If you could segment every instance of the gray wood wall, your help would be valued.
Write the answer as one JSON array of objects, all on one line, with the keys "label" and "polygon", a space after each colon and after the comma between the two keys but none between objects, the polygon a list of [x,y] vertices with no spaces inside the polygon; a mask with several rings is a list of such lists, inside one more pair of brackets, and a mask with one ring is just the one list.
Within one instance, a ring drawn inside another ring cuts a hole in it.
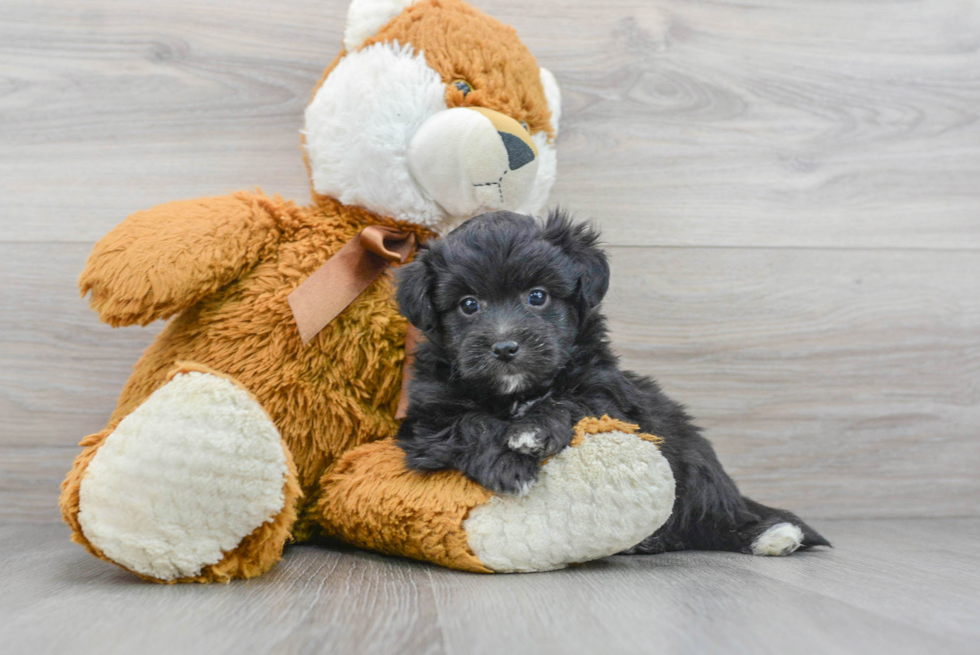
[{"label": "gray wood wall", "polygon": [[[812,517],[980,516],[980,2],[973,0],[573,0],[477,0],[478,6],[516,27],[543,64],[554,71],[565,93],[559,181],[552,199],[601,224],[613,258],[614,284],[607,304],[618,349],[630,367],[653,375],[707,427],[722,459],[747,493]],[[301,116],[313,85],[338,48],[347,3],[342,0],[218,1],[4,0],[0,28],[0,521],[56,521],[57,488],[82,436],[101,428],[132,365],[160,328],[109,330],[77,296],[75,280],[93,243],[130,212],[169,200],[257,187],[305,202],[310,193],[297,142]]]}]

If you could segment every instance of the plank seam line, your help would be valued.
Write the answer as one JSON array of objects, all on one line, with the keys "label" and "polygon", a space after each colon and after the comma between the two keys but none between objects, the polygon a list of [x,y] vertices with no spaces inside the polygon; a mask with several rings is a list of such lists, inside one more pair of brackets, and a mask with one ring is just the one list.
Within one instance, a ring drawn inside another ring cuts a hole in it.
[{"label": "plank seam line", "polygon": [[440,641],[442,645],[442,652],[447,655],[451,655],[446,633],[444,620],[440,602],[438,596],[436,585],[434,581],[430,564],[426,570],[427,579],[429,583],[436,614],[437,623],[440,636]]},{"label": "plank seam line", "polygon": [[[743,245],[685,244],[619,244],[611,242],[603,242],[604,247],[617,249],[712,250],[817,251],[830,252],[834,251],[847,252],[925,252],[948,253],[980,253],[980,247],[947,247],[883,246],[842,246],[820,245]],[[0,246],[13,246],[52,245],[75,246],[86,245],[92,248],[97,241],[82,240],[74,241],[52,240],[0,240]]]},{"label": "plank seam line", "polygon": [[924,252],[947,253],[980,253],[980,248],[966,247],[953,247],[949,248],[933,247],[891,246],[851,246],[787,245],[707,245],[649,244],[645,245],[633,244],[620,245],[605,241],[602,245],[607,248],[628,249],[725,250],[818,251],[863,252]]}]

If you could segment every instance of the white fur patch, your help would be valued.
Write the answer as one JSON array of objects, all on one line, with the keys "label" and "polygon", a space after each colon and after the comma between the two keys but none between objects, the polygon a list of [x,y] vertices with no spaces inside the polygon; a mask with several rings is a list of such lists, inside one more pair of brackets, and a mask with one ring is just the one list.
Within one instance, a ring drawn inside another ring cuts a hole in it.
[{"label": "white fur patch", "polygon": [[285,505],[283,488],[288,469],[278,431],[261,406],[242,389],[223,378],[199,371],[176,375],[122,421],[97,452],[81,481],[79,519],[85,537],[109,558],[128,569],[166,581],[199,574],[203,567],[217,562],[259,526],[277,515]]},{"label": "white fur patch", "polygon": [[615,554],[637,544],[665,523],[672,510],[676,486],[669,464],[654,444],[622,431],[590,435],[582,445],[568,448],[543,465],[538,482],[522,497],[496,495],[484,504],[473,509],[464,524],[471,549],[484,565],[497,572],[537,571],[550,570]]},{"label": "white fur patch", "polygon": [[772,526],[760,535],[751,545],[752,555],[765,556],[783,556],[788,555],[795,551],[801,546],[803,539],[802,529],[792,523],[784,522]]},{"label": "white fur patch", "polygon": [[375,35],[384,25],[397,16],[406,8],[413,4],[418,0],[352,0],[347,13],[343,43],[348,52],[352,52],[358,48],[370,37]]},{"label": "white fur patch", "polygon": [[540,78],[551,115],[551,123],[555,133],[557,135],[559,131],[559,125],[561,117],[561,97],[560,88],[555,77],[550,70],[542,67],[539,72]]},{"label": "white fur patch", "polygon": [[524,385],[524,377],[521,375],[504,375],[499,379],[499,384],[501,391],[504,395],[515,393],[521,389]]},{"label": "white fur patch", "polygon": [[378,213],[430,227],[437,227],[448,218],[445,212],[412,178],[408,165],[407,152],[412,138],[425,121],[437,112],[446,110],[445,87],[441,78],[426,62],[423,55],[395,42],[376,44],[345,56],[323,83],[305,112],[305,137],[314,188],[318,193],[331,196],[346,204],[362,206]]},{"label": "white fur patch", "polygon": [[512,435],[508,440],[508,447],[512,450],[526,454],[532,454],[541,450],[542,445],[539,438],[539,432],[536,430],[528,430]]}]

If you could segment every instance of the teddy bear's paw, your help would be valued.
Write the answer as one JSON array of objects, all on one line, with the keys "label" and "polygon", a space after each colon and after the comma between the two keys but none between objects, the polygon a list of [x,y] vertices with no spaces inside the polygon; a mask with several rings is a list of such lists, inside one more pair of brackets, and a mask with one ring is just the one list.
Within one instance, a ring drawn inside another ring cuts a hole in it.
[{"label": "teddy bear's paw", "polygon": [[523,497],[495,496],[485,503],[472,509],[464,525],[471,550],[486,567],[499,572],[535,571],[550,570],[615,554],[633,546],[655,532],[669,518],[674,498],[674,480],[670,467],[655,443],[625,431],[609,431],[587,436],[579,445],[565,449],[542,467],[537,483]]},{"label": "teddy bear's paw", "polygon": [[288,474],[287,457],[277,430],[259,403],[232,381],[203,371],[178,373],[121,422],[95,454],[80,485],[78,521],[87,540],[111,560],[128,569],[159,580],[175,580],[198,575],[204,567],[216,563],[262,524],[273,519],[285,508],[284,483]]}]

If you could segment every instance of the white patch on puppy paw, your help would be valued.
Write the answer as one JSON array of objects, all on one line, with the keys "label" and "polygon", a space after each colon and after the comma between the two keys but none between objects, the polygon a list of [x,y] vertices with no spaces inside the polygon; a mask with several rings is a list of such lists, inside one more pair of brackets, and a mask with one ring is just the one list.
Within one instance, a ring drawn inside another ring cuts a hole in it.
[{"label": "white patch on puppy paw", "polygon": [[760,535],[751,545],[752,554],[759,556],[783,556],[788,555],[795,551],[801,546],[803,539],[802,529],[792,523],[784,522],[772,526]]},{"label": "white patch on puppy paw", "polygon": [[539,437],[539,430],[532,429],[509,436],[508,447],[512,450],[525,454],[534,454],[540,451],[543,446]]},{"label": "white patch on puppy paw", "polygon": [[526,481],[521,483],[517,492],[516,495],[518,498],[522,498],[528,495],[534,485],[534,481]]}]

